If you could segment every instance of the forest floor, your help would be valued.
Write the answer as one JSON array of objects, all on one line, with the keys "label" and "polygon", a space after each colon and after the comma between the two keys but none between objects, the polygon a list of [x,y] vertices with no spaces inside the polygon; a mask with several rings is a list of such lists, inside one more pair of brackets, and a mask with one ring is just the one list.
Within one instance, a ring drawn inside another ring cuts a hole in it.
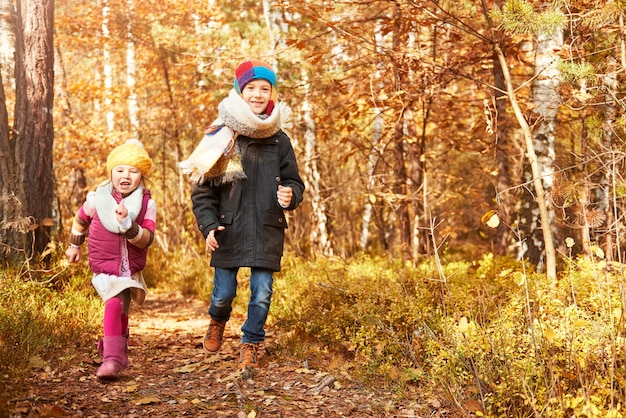
[{"label": "forest floor", "polygon": [[79,354],[55,369],[50,366],[34,364],[28,380],[19,387],[9,388],[6,404],[0,406],[0,416],[7,417],[221,417],[251,418],[268,417],[461,417],[458,409],[432,395],[420,394],[417,387],[411,400],[375,385],[370,387],[355,381],[346,370],[332,369],[319,360],[314,367],[306,362],[274,353],[271,344],[273,329],[268,329],[266,343],[260,351],[260,368],[253,375],[243,374],[235,368],[239,353],[239,328],[244,318],[232,317],[227,326],[222,350],[216,355],[205,354],[201,346],[208,319],[205,302],[162,291],[157,294],[152,293],[142,307],[131,312],[130,365],[115,382],[101,382],[94,375],[101,360],[94,341],[93,347],[78,348]]}]

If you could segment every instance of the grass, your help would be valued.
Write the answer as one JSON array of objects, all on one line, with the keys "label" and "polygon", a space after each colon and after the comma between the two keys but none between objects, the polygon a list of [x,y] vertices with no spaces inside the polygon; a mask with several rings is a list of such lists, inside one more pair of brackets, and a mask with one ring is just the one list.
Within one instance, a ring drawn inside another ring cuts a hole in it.
[{"label": "grass", "polygon": [[[621,417],[626,391],[626,343],[623,314],[625,282],[616,266],[609,267],[601,260],[569,259],[556,283],[523,267],[517,260],[486,255],[480,260],[443,262],[441,269],[430,263],[407,263],[366,256],[351,259],[325,258],[309,261],[287,256],[275,280],[270,322],[279,328],[272,341],[274,353],[298,358],[331,371],[347,371],[365,384],[385,384],[401,396],[433,392],[460,406],[470,399],[484,415],[505,417],[550,416]],[[29,274],[10,269],[2,270],[0,282],[0,385],[17,380],[29,373],[31,364],[62,362],[100,332],[102,304],[90,285],[91,274],[86,265],[68,266],[61,261],[54,270],[29,270]],[[194,254],[161,254],[153,250],[145,274],[150,286],[177,291],[209,302],[212,273],[205,256]],[[239,296],[233,310],[245,313],[248,271],[241,269]]]},{"label": "grass", "polygon": [[4,395],[12,388],[17,388],[33,367],[40,368],[49,365],[62,368],[64,363],[77,353],[82,344],[94,343],[101,321],[101,302],[96,298],[91,290],[90,277],[83,269],[75,269],[64,265],[52,269],[40,270],[32,269],[26,274],[21,270],[6,268],[0,271],[0,386]]}]

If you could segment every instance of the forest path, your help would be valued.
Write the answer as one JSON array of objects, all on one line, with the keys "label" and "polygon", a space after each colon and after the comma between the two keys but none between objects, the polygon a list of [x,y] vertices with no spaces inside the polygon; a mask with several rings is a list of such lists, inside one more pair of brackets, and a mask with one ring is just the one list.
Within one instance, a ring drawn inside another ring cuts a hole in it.
[{"label": "forest path", "polygon": [[[399,399],[391,393],[364,387],[351,380],[347,373],[338,371],[334,374],[308,367],[295,359],[278,358],[271,353],[271,345],[260,350],[260,369],[253,376],[242,376],[235,366],[239,355],[239,329],[244,318],[233,317],[227,326],[222,350],[213,356],[205,353],[200,346],[208,323],[205,302],[170,293],[153,292],[142,307],[131,312],[131,336],[129,340],[130,364],[117,381],[101,382],[94,375],[101,359],[94,344],[92,348],[86,348],[61,371],[46,367],[32,370],[28,387],[23,388],[23,396],[9,400],[9,417],[176,417],[181,416],[254,418],[267,417],[453,417],[435,401],[425,403]],[[271,341],[271,329],[266,340]]]}]

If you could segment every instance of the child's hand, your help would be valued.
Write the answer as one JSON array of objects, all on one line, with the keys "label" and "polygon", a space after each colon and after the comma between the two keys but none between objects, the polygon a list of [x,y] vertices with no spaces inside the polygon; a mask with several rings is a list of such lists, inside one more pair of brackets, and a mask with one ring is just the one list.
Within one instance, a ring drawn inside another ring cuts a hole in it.
[{"label": "child's hand", "polygon": [[80,251],[80,247],[78,247],[70,246],[66,251],[66,255],[69,262],[71,263],[79,261],[81,252]]},{"label": "child's hand", "polygon": [[128,215],[128,211],[124,204],[120,203],[116,206],[115,210],[115,214],[116,212],[118,222],[122,222]]},{"label": "child's hand", "polygon": [[218,247],[219,249],[219,245],[216,238],[215,237],[215,231],[221,231],[225,229],[225,227],[220,225],[217,229],[211,230],[207,236],[206,241],[206,250],[207,254],[210,251],[215,251]]},{"label": "child's hand", "polygon": [[124,204],[120,203],[115,209],[116,214],[119,226],[119,230],[122,234],[132,227],[132,221],[128,215],[128,211]]},{"label": "child's hand", "polygon": [[286,208],[290,205],[292,198],[292,188],[279,185],[278,187],[277,196],[278,202],[281,207]]}]

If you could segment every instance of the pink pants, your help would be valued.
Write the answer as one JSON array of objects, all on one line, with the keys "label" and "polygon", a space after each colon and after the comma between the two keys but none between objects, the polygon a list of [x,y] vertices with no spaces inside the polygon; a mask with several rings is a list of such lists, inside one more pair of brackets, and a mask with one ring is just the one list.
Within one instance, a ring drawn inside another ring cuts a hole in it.
[{"label": "pink pants", "polygon": [[130,302],[130,293],[127,289],[116,296],[109,299],[105,302],[104,309],[104,317],[103,321],[104,335],[106,337],[119,336],[124,336],[128,337],[129,332],[128,325],[128,313]]}]

